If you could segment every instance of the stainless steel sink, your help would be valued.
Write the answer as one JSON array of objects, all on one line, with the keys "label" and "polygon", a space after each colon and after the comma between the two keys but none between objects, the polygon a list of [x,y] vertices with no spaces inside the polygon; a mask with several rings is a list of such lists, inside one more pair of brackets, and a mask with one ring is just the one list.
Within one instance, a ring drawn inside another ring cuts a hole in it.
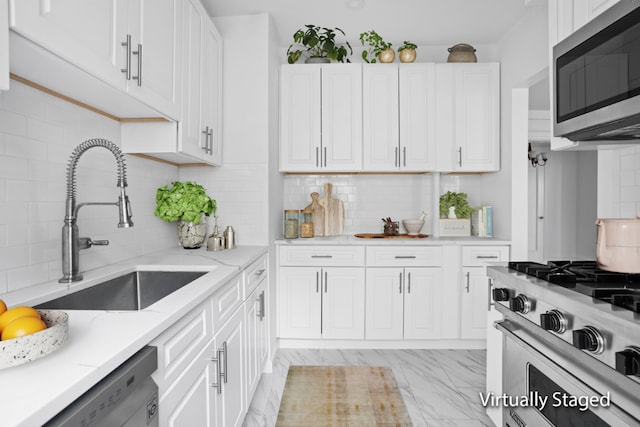
[{"label": "stainless steel sink", "polygon": [[208,272],[166,271],[135,271],[95,285],[91,287],[48,301],[37,306],[35,308],[48,309],[93,310],[140,310],[149,306],[207,273]]}]

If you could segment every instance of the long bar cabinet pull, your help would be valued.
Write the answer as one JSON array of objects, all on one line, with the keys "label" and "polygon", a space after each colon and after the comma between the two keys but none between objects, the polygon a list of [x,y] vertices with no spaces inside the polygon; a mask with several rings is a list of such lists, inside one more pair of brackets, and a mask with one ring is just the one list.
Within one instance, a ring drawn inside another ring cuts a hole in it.
[{"label": "long bar cabinet pull", "polygon": [[137,84],[140,88],[142,85],[142,57],[143,59],[142,52],[142,44],[138,44],[138,50],[132,52],[133,55],[137,55],[138,56],[137,63],[138,61],[137,68],[138,75],[131,77],[135,80],[137,80]]},{"label": "long bar cabinet pull", "polygon": [[131,48],[131,36],[132,35],[128,34],[126,35],[126,39],[123,43],[122,41],[120,45],[126,48],[126,57],[125,59],[126,63],[125,68],[121,69],[121,73],[125,73],[126,77],[126,80],[131,80],[131,53],[132,55]]},{"label": "long bar cabinet pull", "polygon": [[470,291],[470,272],[467,272],[466,275],[466,284],[465,288],[467,293],[471,292]]},{"label": "long bar cabinet pull", "polygon": [[459,155],[459,159],[458,163],[461,168],[462,166],[462,147],[459,147],[458,153]]}]

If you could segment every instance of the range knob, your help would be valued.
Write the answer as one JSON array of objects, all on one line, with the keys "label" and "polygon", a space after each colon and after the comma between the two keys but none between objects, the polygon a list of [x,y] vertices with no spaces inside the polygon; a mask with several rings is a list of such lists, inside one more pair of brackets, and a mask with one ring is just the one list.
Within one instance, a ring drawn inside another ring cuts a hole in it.
[{"label": "range knob", "polygon": [[512,311],[524,314],[527,314],[532,308],[531,302],[528,297],[522,294],[519,294],[515,297],[510,299],[509,303],[509,307]]},{"label": "range knob", "polygon": [[617,371],[626,375],[640,376],[640,348],[633,346],[629,346],[631,347],[627,347],[622,351],[615,353],[616,369]]},{"label": "range knob", "polygon": [[540,324],[543,329],[561,334],[565,332],[567,328],[568,323],[567,319],[563,313],[557,310],[551,310],[547,312],[540,314]]},{"label": "range knob", "polygon": [[509,299],[509,290],[505,288],[497,288],[493,289],[492,294],[493,300],[497,302],[502,301],[508,301]]},{"label": "range knob", "polygon": [[605,346],[605,341],[603,336],[596,328],[589,326],[585,326],[584,328],[573,331],[573,344],[576,348],[598,354],[603,353]]}]

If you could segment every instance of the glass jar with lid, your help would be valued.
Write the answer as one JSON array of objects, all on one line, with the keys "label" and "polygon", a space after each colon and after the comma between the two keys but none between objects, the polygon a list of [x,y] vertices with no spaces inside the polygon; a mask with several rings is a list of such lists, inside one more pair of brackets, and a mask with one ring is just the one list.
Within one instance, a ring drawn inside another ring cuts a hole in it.
[{"label": "glass jar with lid", "polygon": [[302,238],[309,238],[314,237],[314,232],[313,211],[310,209],[306,209],[301,212],[302,221],[301,226],[301,232],[300,234]]},{"label": "glass jar with lid", "polygon": [[299,236],[299,210],[284,210],[284,239],[297,239]]}]

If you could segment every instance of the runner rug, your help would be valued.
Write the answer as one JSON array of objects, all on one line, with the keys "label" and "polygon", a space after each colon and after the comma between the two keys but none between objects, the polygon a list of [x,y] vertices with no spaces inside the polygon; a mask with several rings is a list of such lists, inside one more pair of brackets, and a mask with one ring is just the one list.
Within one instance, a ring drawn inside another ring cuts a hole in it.
[{"label": "runner rug", "polygon": [[400,427],[413,426],[391,369],[387,367],[361,366],[290,366],[280,407],[277,422],[277,427],[322,426],[395,426]]}]

